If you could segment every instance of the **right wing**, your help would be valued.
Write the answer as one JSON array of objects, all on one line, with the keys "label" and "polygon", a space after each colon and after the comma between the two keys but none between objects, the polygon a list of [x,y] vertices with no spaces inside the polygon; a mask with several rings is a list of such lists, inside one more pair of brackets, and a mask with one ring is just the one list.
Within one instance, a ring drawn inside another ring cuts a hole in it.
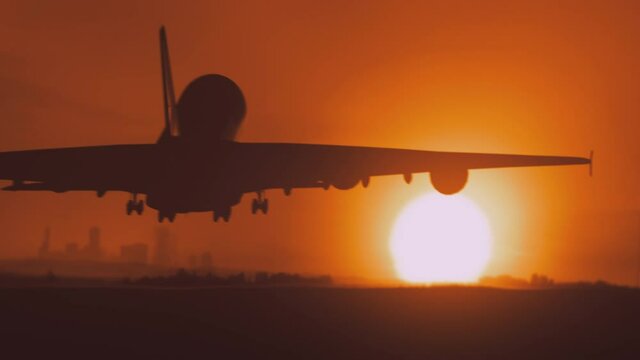
[{"label": "right wing", "polygon": [[50,149],[4,152],[0,153],[0,179],[14,180],[13,184],[3,189],[8,191],[47,190],[60,192],[76,190],[111,191],[122,191],[136,193],[148,193],[149,176],[155,169],[157,145],[136,144],[131,145],[96,146],[86,147]]}]

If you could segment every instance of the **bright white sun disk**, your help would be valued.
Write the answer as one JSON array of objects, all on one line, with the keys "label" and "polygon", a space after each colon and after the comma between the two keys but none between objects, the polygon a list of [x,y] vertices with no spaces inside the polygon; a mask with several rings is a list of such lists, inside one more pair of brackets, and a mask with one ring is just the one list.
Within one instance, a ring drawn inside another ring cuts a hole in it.
[{"label": "bright white sun disk", "polygon": [[447,196],[436,193],[429,193],[414,200],[403,209],[396,220],[391,233],[390,248],[398,276],[404,280],[417,283],[470,282],[476,281],[482,273],[490,258],[492,247],[491,231],[488,221],[480,208],[472,201],[462,195]]}]

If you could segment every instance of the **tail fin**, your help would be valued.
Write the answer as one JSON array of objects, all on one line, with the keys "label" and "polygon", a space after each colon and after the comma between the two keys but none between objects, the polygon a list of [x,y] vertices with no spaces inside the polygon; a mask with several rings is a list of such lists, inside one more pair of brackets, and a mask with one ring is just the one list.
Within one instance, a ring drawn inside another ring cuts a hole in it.
[{"label": "tail fin", "polygon": [[163,88],[164,106],[165,124],[165,129],[162,136],[174,137],[179,136],[179,123],[174,90],[173,85],[166,33],[163,25],[160,29],[160,41],[161,59]]}]

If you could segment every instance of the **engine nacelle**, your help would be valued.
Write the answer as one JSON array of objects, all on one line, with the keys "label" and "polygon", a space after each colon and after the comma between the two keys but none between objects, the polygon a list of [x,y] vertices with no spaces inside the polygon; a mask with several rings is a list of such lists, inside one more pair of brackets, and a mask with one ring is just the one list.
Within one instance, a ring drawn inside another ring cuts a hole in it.
[{"label": "engine nacelle", "polygon": [[349,179],[347,178],[344,179],[335,180],[331,181],[331,183],[336,189],[343,190],[347,190],[352,188],[356,186],[362,180],[358,178]]},{"label": "engine nacelle", "polygon": [[465,186],[467,182],[469,173],[467,169],[443,169],[430,172],[430,176],[431,182],[435,189],[439,192],[446,195],[451,195],[460,192]]}]

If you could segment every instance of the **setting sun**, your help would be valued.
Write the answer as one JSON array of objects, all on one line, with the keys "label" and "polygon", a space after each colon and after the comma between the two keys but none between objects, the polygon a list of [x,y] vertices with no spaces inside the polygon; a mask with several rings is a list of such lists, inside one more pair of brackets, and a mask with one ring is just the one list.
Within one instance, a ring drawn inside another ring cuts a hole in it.
[{"label": "setting sun", "polygon": [[390,249],[398,276],[405,281],[420,283],[449,282],[471,282],[477,280],[490,259],[492,247],[491,231],[487,218],[479,207],[471,200],[461,195],[447,196],[436,193],[430,193],[421,196],[409,203],[401,212],[394,223],[390,240]]}]

